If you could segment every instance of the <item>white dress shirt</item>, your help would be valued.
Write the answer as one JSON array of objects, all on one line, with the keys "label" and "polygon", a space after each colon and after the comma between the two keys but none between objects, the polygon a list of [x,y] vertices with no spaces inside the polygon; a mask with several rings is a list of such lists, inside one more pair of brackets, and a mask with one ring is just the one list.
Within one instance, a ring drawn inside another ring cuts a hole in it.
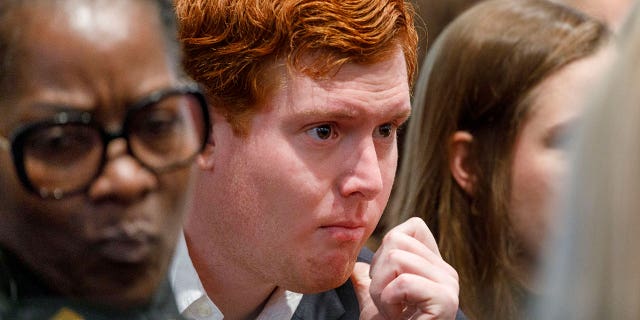
[{"label": "white dress shirt", "polygon": [[[169,273],[169,279],[175,296],[178,309],[183,316],[188,319],[199,320],[220,320],[225,318],[217,306],[209,299],[189,256],[184,235],[180,234]],[[290,319],[298,306],[302,298],[302,294],[289,291],[279,288],[277,288],[272,294],[261,312],[256,319],[260,320],[279,319]]]}]

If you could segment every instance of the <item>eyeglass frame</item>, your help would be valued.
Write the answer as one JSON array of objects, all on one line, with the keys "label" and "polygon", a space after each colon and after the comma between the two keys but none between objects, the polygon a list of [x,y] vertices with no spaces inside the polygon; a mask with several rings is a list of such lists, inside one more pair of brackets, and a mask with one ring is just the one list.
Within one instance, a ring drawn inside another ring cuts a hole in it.
[{"label": "eyeglass frame", "polygon": [[[25,124],[13,130],[8,138],[0,134],[0,148],[11,152],[12,160],[21,184],[29,191],[45,199],[52,198],[58,200],[64,197],[84,192],[88,189],[103,172],[107,161],[107,147],[114,140],[122,138],[127,141],[127,154],[135,159],[142,166],[155,174],[160,174],[174,170],[187,165],[204,149],[209,139],[212,128],[208,104],[203,92],[197,84],[192,83],[180,86],[157,90],[134,103],[127,109],[122,126],[117,132],[109,132],[98,122],[90,112],[61,112],[50,118]],[[25,166],[24,149],[24,141],[30,133],[44,127],[69,124],[74,123],[89,126],[99,132],[103,144],[101,161],[97,166],[95,175],[88,181],[86,185],[61,194],[53,192],[44,193],[33,184],[27,174]],[[156,169],[148,165],[135,155],[129,142],[130,126],[129,120],[138,111],[155,104],[168,97],[187,94],[195,97],[201,107],[204,129],[204,135],[202,143],[193,155],[184,160],[161,169]]]}]

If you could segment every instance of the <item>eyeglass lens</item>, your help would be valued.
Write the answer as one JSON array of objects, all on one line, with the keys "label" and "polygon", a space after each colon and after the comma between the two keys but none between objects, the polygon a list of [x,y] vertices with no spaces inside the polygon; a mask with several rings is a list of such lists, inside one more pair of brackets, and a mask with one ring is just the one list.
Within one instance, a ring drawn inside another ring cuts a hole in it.
[{"label": "eyeglass lens", "polygon": [[88,184],[94,177],[97,169],[102,162],[103,152],[101,133],[90,126],[79,124],[64,124],[48,126],[33,131],[25,138],[23,147],[25,172],[30,182],[42,192],[67,192]]},{"label": "eyeglass lens", "polygon": [[[58,198],[65,194],[74,192],[87,187],[98,174],[104,163],[107,137],[94,123],[70,123],[52,124],[29,131],[22,141],[24,170],[28,179],[43,197],[52,196]],[[145,166],[155,172],[163,172],[188,164],[200,150],[206,134],[202,102],[193,94],[171,94],[154,103],[130,113],[123,127],[126,131],[122,135],[128,139],[128,147],[132,155]]]},{"label": "eyeglass lens", "polygon": [[199,102],[193,95],[174,95],[161,100],[151,108],[142,109],[131,117],[128,130],[130,148],[133,154],[147,166],[158,171],[163,171],[181,165],[190,160],[199,150],[204,139],[203,135],[205,131],[201,120],[203,116]]}]

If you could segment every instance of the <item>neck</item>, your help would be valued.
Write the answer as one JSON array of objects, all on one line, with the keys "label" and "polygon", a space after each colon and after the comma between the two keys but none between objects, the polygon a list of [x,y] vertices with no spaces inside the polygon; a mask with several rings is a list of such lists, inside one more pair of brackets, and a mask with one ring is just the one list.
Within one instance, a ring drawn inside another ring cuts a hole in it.
[{"label": "neck", "polygon": [[215,242],[212,242],[207,233],[195,232],[190,233],[185,227],[185,238],[189,255],[207,294],[223,314],[225,319],[245,319],[256,318],[262,310],[270,296],[277,287],[273,284],[266,283],[228,257],[224,255],[224,250],[211,250],[217,248]]}]

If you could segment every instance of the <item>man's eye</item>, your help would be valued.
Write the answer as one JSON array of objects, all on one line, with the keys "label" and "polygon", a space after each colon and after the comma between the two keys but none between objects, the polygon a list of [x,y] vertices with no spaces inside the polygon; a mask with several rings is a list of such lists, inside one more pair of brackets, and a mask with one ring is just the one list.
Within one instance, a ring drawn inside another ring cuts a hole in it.
[{"label": "man's eye", "polygon": [[336,135],[334,128],[330,125],[328,124],[324,124],[326,125],[322,125],[315,127],[314,127],[306,131],[306,133],[315,139],[322,140],[326,140],[330,139]]},{"label": "man's eye", "polygon": [[384,124],[376,128],[374,135],[375,136],[386,138],[392,136],[394,132],[394,126],[390,123],[386,124]]}]

